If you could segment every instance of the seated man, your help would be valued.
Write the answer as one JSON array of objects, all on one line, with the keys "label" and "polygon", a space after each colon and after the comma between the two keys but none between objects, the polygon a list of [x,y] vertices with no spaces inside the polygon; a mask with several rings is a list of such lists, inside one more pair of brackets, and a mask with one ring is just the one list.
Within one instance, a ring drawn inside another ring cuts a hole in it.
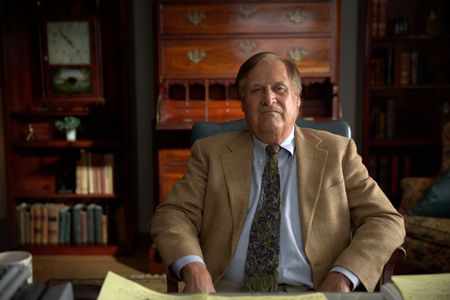
[{"label": "seated man", "polygon": [[289,287],[308,290],[347,292],[362,284],[369,291],[373,290],[385,264],[394,250],[403,243],[405,233],[403,220],[373,179],[369,175],[358,154],[353,140],[326,132],[298,127],[295,123],[301,104],[301,85],[300,74],[293,63],[272,53],[263,52],[252,56],[241,66],[236,79],[238,91],[249,130],[234,131],[201,139],[194,143],[187,173],[176,184],[164,203],[159,206],[152,219],[151,235],[172,276],[176,275],[184,281],[186,292],[245,291],[279,291]]}]

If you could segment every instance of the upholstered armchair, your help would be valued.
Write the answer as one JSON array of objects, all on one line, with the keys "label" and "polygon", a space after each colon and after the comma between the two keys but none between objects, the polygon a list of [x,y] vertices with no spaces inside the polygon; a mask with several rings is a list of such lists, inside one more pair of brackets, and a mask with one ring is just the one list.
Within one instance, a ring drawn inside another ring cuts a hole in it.
[{"label": "upholstered armchair", "polygon": [[450,272],[450,121],[444,125],[442,134],[443,152],[441,171],[439,176],[434,178],[430,177],[411,177],[403,178],[401,182],[403,193],[400,205],[399,210],[405,217],[406,237],[404,246],[407,252],[406,261],[417,267],[422,271],[435,272]]}]

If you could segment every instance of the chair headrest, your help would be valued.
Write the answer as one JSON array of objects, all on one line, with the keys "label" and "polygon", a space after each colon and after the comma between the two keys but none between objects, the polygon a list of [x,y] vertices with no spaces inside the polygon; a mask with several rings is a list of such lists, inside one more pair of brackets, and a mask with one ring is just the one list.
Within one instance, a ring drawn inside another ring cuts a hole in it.
[{"label": "chair headrest", "polygon": [[[246,129],[249,127],[244,119],[238,119],[240,120],[218,123],[216,123],[205,121],[195,123],[192,128],[191,139],[191,143],[194,143],[197,139],[213,135],[230,131]],[[314,121],[307,120],[301,119],[297,119],[296,124],[301,127],[310,128],[327,131],[336,134],[346,137],[351,138],[351,129],[349,125],[346,121],[342,120]]]}]

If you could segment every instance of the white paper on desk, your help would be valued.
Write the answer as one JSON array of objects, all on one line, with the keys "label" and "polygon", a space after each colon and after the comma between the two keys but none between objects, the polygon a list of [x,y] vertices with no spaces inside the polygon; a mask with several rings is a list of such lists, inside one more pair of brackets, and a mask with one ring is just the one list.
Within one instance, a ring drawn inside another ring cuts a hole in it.
[{"label": "white paper on desk", "polygon": [[109,271],[106,277],[97,300],[168,300],[172,299],[189,300],[206,300],[209,294],[195,294],[173,295],[161,293],[151,290],[141,285]]},{"label": "white paper on desk", "polygon": [[402,275],[392,276],[393,281],[402,294],[404,300],[417,300],[422,299],[445,300],[450,299],[450,273],[445,273],[441,274],[412,275]]},{"label": "white paper on desk", "polygon": [[321,293],[307,293],[295,295],[289,294],[283,295],[278,293],[271,295],[272,294],[258,295],[242,295],[237,296],[235,295],[231,296],[219,295],[209,294],[207,299],[210,300],[260,300],[264,299],[289,300],[327,300],[325,294]]}]

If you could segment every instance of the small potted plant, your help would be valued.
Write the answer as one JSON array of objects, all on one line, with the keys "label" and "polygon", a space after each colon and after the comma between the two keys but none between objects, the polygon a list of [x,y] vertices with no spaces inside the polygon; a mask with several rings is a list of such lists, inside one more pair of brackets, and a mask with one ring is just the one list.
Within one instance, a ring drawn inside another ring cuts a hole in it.
[{"label": "small potted plant", "polygon": [[70,116],[66,116],[61,120],[56,120],[54,123],[55,127],[60,131],[64,133],[66,133],[66,137],[67,141],[75,141],[76,139],[76,129],[79,127],[80,123],[80,119],[76,117]]}]

